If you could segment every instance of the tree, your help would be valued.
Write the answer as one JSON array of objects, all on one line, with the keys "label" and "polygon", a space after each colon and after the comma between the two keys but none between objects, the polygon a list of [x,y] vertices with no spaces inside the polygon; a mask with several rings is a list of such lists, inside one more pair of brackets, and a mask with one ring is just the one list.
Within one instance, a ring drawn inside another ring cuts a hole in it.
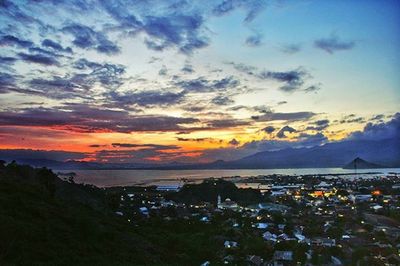
[{"label": "tree", "polygon": [[51,170],[44,167],[38,170],[37,175],[38,178],[40,183],[42,184],[49,193],[51,197],[54,197],[55,195],[56,187],[55,182],[57,177]]}]

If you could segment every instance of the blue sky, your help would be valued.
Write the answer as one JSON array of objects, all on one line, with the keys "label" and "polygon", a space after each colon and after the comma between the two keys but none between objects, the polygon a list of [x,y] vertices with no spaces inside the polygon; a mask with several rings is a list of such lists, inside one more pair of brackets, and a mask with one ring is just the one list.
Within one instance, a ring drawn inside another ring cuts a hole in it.
[{"label": "blue sky", "polygon": [[264,1],[260,0],[190,1],[83,1],[6,1],[0,3],[0,137],[2,149],[34,149],[84,153],[84,159],[103,161],[204,161],[218,159],[233,159],[259,151],[253,144],[258,142],[263,149],[316,145],[348,138],[356,131],[362,131],[368,123],[387,123],[393,119],[400,102],[400,52],[400,5],[398,1]]}]

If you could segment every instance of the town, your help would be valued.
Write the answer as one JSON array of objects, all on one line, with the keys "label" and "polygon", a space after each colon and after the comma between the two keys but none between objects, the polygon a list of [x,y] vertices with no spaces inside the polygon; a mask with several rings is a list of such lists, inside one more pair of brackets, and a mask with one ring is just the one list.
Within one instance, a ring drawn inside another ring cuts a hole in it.
[{"label": "town", "polygon": [[[204,260],[201,265],[374,265],[400,265],[400,176],[398,172],[385,175],[378,173],[356,174],[351,173],[339,175],[312,175],[296,176],[276,175],[217,179],[211,178],[195,184],[191,183],[170,185],[115,187],[106,189],[114,208],[116,216],[138,228],[144,225],[161,223],[175,225],[171,230],[191,230],[205,238],[207,243],[197,243],[204,246]],[[172,249],[174,244],[170,243]]]}]

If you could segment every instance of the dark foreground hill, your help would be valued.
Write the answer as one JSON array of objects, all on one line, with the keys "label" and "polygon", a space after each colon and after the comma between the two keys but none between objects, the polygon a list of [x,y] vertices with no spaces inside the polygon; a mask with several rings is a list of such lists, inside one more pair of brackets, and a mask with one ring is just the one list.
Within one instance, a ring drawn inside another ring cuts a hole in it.
[{"label": "dark foreground hill", "polygon": [[211,256],[206,252],[212,252],[213,246],[201,243],[210,243],[205,232],[210,228],[204,224],[204,228],[187,225],[185,221],[167,222],[154,224],[146,221],[141,224],[130,223],[121,217],[117,217],[112,210],[110,196],[105,190],[86,185],[80,185],[61,180],[49,170],[44,168],[38,169],[13,163],[5,165],[0,160],[0,265],[194,265],[199,265],[203,260],[203,256]]}]

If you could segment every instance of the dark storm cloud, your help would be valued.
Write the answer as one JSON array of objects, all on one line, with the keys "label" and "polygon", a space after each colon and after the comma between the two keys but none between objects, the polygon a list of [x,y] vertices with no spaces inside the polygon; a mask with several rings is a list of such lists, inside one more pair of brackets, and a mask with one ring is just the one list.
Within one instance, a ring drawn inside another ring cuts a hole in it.
[{"label": "dark storm cloud", "polygon": [[198,122],[196,118],[187,118],[158,115],[142,115],[144,116],[131,115],[127,112],[100,108],[83,104],[67,104],[69,105],[60,106],[56,108],[28,108],[17,111],[6,111],[0,112],[0,124],[7,126],[26,126],[37,127],[41,126],[77,132],[113,132],[128,133],[136,131],[181,131],[185,129],[180,125],[186,125]]},{"label": "dark storm cloud", "polygon": [[278,132],[276,136],[279,138],[286,138],[285,132],[293,133],[297,131],[293,128],[289,126],[285,126],[281,128]]},{"label": "dark storm cloud", "polygon": [[65,48],[61,45],[58,43],[49,39],[46,39],[42,41],[42,46],[54,49],[56,51],[60,52],[64,52],[72,54],[73,51],[72,50],[70,47]]},{"label": "dark storm cloud", "polygon": [[269,111],[261,115],[256,116],[252,116],[252,120],[253,119],[257,121],[278,121],[276,120],[288,121],[307,120],[315,116],[316,114],[317,113],[309,112],[293,112],[289,113],[273,112]]},{"label": "dark storm cloud", "polygon": [[14,36],[10,35],[5,35],[0,38],[0,46],[15,46],[21,48],[28,48],[33,46],[34,45],[33,42],[26,40],[20,39]]},{"label": "dark storm cloud", "polygon": [[71,34],[74,36],[73,44],[78,47],[84,49],[96,49],[99,53],[103,53],[108,55],[112,55],[116,54],[120,52],[120,48],[106,37],[102,32],[98,32],[87,26],[75,23],[64,27],[62,31]]},{"label": "dark storm cloud", "polygon": [[332,54],[338,51],[349,50],[354,48],[355,46],[355,42],[353,41],[344,41],[340,40],[337,36],[334,35],[328,38],[323,38],[316,40],[315,39],[314,45],[316,48],[321,49],[325,51],[330,54]]}]

